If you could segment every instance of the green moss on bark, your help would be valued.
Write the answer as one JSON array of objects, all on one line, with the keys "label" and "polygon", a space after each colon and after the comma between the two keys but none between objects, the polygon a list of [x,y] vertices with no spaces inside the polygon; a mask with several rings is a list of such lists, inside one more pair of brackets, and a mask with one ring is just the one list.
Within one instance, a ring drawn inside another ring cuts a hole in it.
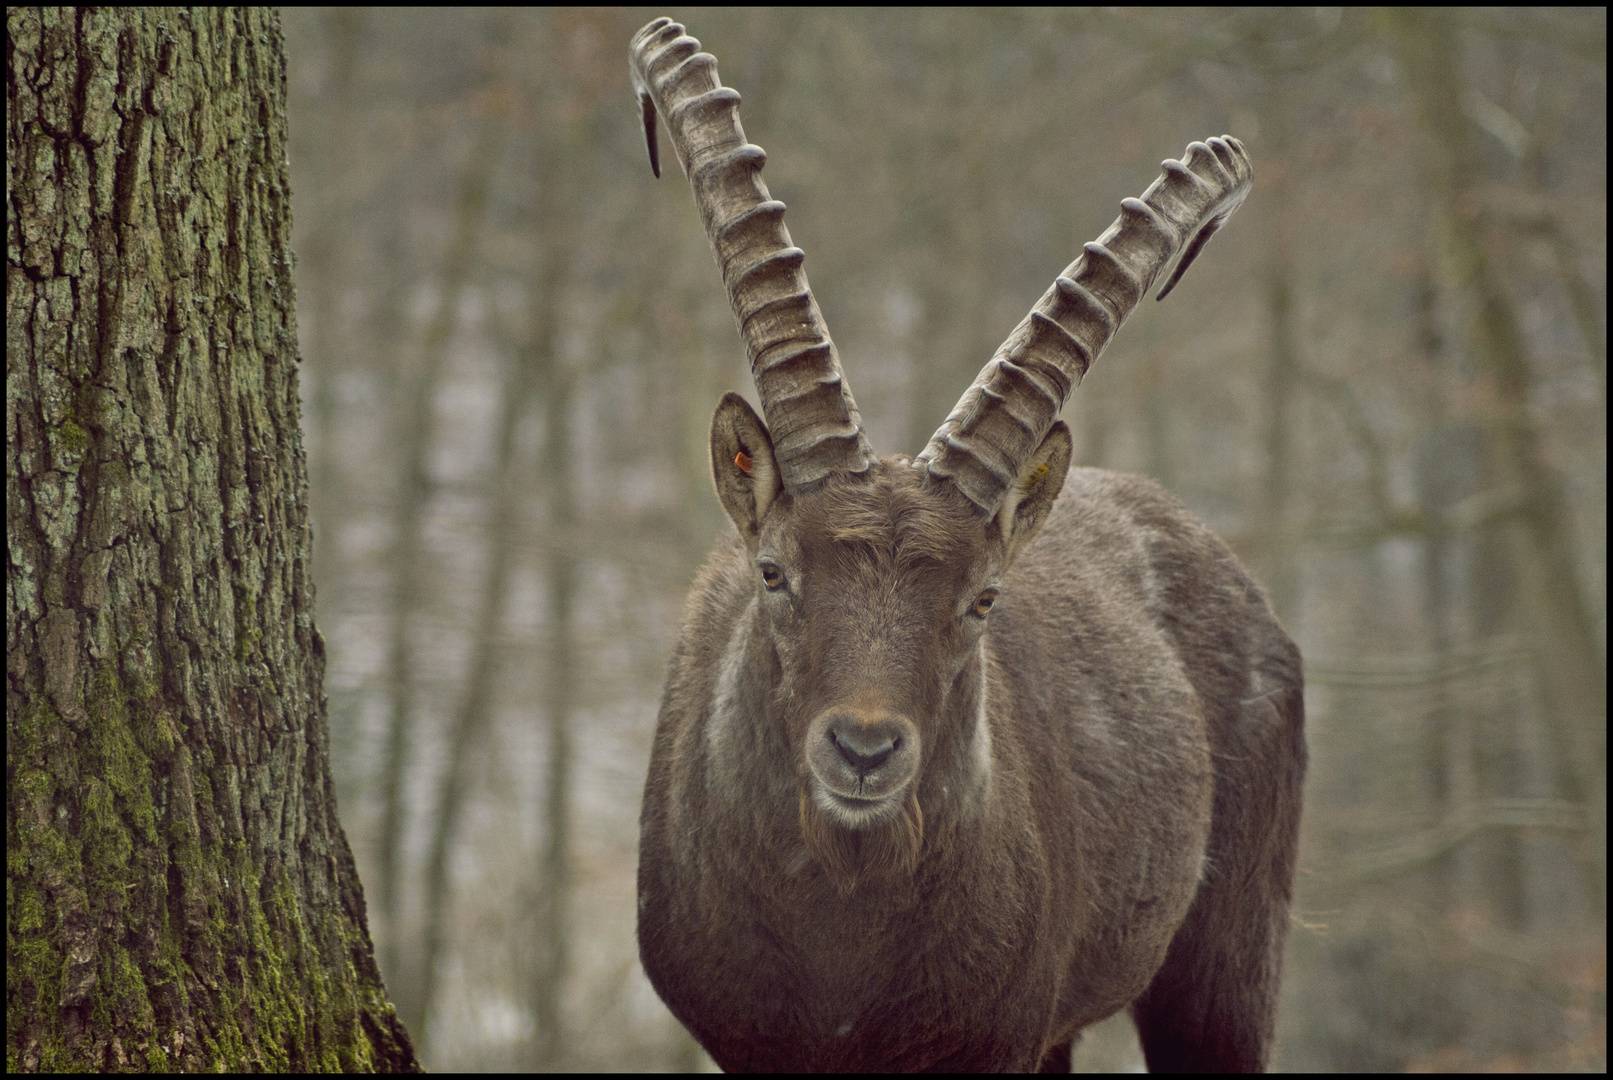
[{"label": "green moss on bark", "polygon": [[69,419],[58,428],[57,435],[60,446],[69,453],[76,455],[82,454],[89,444],[89,436],[85,429]]},{"label": "green moss on bark", "polygon": [[[343,937],[338,955],[329,956],[309,930],[297,885],[282,864],[266,882],[245,840],[202,842],[196,819],[214,817],[211,784],[192,782],[190,796],[171,794],[169,810],[159,817],[151,793],[159,787],[144,742],[172,750],[173,742],[160,701],[142,684],[143,701],[119,683],[109,663],[96,670],[86,708],[89,749],[81,758],[85,771],[76,787],[31,762],[48,761],[64,733],[63,719],[46,706],[26,711],[13,726],[13,813],[8,832],[8,1006],[28,1002],[32,1009],[8,1009],[8,1028],[28,1014],[54,1018],[49,1027],[33,1032],[41,1053],[34,1068],[86,1070],[117,1064],[160,1072],[175,1065],[171,1012],[186,1011],[196,990],[217,1022],[202,1038],[202,1053],[188,1055],[185,1066],[227,1070],[373,1070],[377,1063],[360,1019],[359,979],[346,951],[359,943]],[[87,1055],[73,1051],[56,1004],[88,1002],[88,1023],[93,1029],[133,1031],[145,1036],[107,1061],[104,1046]],[[98,932],[93,936],[93,968],[78,971],[62,940],[62,926],[80,915]],[[157,946],[137,956],[123,928],[133,906],[142,912]],[[194,972],[184,957],[197,954],[226,958],[210,971]],[[8,1066],[19,1070],[19,1031],[9,1030]],[[175,762],[189,768],[190,751],[180,746]],[[187,912],[200,916],[198,926],[186,927]],[[152,875],[154,857],[164,873]],[[345,978],[331,980],[332,966]]]}]

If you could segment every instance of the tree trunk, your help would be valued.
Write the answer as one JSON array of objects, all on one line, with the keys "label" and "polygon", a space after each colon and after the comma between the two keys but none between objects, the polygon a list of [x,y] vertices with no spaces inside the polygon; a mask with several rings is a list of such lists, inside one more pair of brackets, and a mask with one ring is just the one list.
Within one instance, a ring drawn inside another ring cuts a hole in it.
[{"label": "tree trunk", "polygon": [[361,887],[337,815],[327,756],[322,644],[314,624],[305,461],[300,440],[284,111],[285,71],[279,16],[263,10],[9,9],[8,23],[7,187],[8,191],[7,980],[8,1070],[129,1068],[203,1070],[415,1069],[410,1040],[393,1013],[373,957]]},{"label": "tree trunk", "polygon": [[[1434,670],[1444,673],[1450,667],[1457,642],[1457,596],[1455,587],[1459,538],[1446,525],[1448,511],[1461,499],[1473,494],[1474,470],[1459,429],[1446,414],[1443,398],[1431,381],[1420,409],[1427,432],[1415,458],[1417,505],[1429,514],[1429,524],[1421,539],[1419,576]],[[1473,776],[1472,713],[1446,674],[1433,679],[1422,733],[1422,769],[1433,820],[1439,820],[1481,801]],[[1438,295],[1430,259],[1419,270],[1416,292],[1418,359],[1432,373],[1447,366],[1437,312]],[[1455,852],[1445,851],[1430,861],[1427,875],[1431,883],[1430,907],[1450,917],[1467,902]]]},{"label": "tree trunk", "polygon": [[[413,978],[406,977],[402,901],[405,868],[404,851],[410,807],[406,804],[406,784],[417,706],[413,653],[410,646],[411,616],[422,599],[426,562],[421,540],[432,484],[428,468],[437,388],[448,360],[461,300],[473,273],[484,204],[504,136],[502,52],[491,47],[486,104],[466,168],[436,303],[425,329],[418,369],[409,381],[394,428],[404,465],[395,516],[393,585],[389,605],[388,678],[390,717],[382,779],[383,813],[377,847],[384,966],[397,990],[402,1011],[414,1027],[424,1016],[425,973],[416,971]],[[502,40],[509,22],[503,17],[489,25],[489,46]]]},{"label": "tree trunk", "polygon": [[572,886],[571,833],[571,786],[574,755],[570,725],[575,699],[576,664],[574,612],[579,559],[573,550],[577,529],[574,461],[569,451],[578,380],[556,353],[551,341],[538,343],[539,355],[548,357],[544,468],[551,485],[549,503],[550,533],[545,574],[549,608],[549,633],[544,702],[550,737],[546,786],[540,905],[536,914],[539,961],[534,972],[531,997],[535,1027],[533,1062],[535,1067],[553,1069],[561,1065],[567,1046],[561,1007],[563,987],[570,968],[570,906]]},{"label": "tree trunk", "polygon": [[1423,122],[1435,222],[1447,271],[1476,304],[1470,327],[1487,403],[1483,417],[1489,437],[1494,489],[1522,496],[1521,511],[1505,526],[1523,608],[1536,636],[1538,680],[1551,720],[1557,791],[1571,801],[1587,805],[1592,826],[1582,853],[1587,891],[1597,914],[1605,912],[1606,848],[1606,651],[1600,646],[1583,586],[1562,481],[1543,453],[1540,433],[1528,410],[1531,376],[1528,353],[1517,314],[1504,286],[1506,267],[1486,243],[1485,172],[1475,129],[1461,107],[1460,46],[1453,15],[1446,10],[1385,12],[1385,27],[1400,53]]},{"label": "tree trunk", "polygon": [[1263,542],[1259,569],[1276,613],[1292,627],[1300,614],[1298,569],[1288,534],[1291,498],[1297,467],[1292,429],[1301,364],[1299,327],[1295,301],[1296,262],[1293,249],[1294,215],[1292,183],[1296,155],[1291,131],[1293,82],[1297,81],[1275,66],[1266,73],[1267,94],[1261,116],[1266,129],[1268,161],[1263,163],[1264,199],[1269,202],[1272,226],[1269,260],[1265,269],[1265,299],[1270,328],[1269,357],[1264,390],[1265,472],[1259,495],[1259,521]]},{"label": "tree trunk", "polygon": [[549,730],[549,766],[546,778],[542,857],[534,872],[533,960],[526,972],[528,1003],[534,1022],[532,1037],[522,1050],[521,1067],[553,1072],[566,1049],[560,1022],[560,994],[566,961],[566,913],[569,909],[569,789],[571,757],[569,725],[572,694],[572,568],[564,559],[575,528],[571,475],[569,410],[573,405],[557,344],[562,290],[569,264],[569,245],[575,240],[569,227],[569,191],[561,191],[560,140],[540,140],[537,167],[540,184],[536,218],[540,268],[532,277],[529,305],[533,317],[529,338],[518,360],[522,367],[522,398],[544,395],[545,435],[540,471],[550,485],[544,575],[550,604],[543,709]]},{"label": "tree trunk", "polygon": [[[522,536],[520,514],[522,493],[516,485],[521,464],[517,430],[534,396],[535,362],[517,348],[507,347],[509,374],[501,399],[495,439],[496,451],[487,537],[489,557],[477,610],[470,632],[472,647],[465,689],[447,741],[448,761],[438,780],[432,835],[425,871],[426,907],[417,1022],[410,1025],[425,1038],[437,993],[438,967],[448,945],[448,915],[453,900],[450,864],[462,809],[470,793],[473,770],[484,759],[498,687],[499,644],[506,615],[505,600],[512,591]],[[551,323],[553,299],[544,298],[550,306],[534,316],[539,325]],[[423,1042],[427,1058],[431,1061],[431,1044]]]},{"label": "tree trunk", "polygon": [[[322,581],[341,580],[340,567],[333,566],[340,549],[330,541],[341,534],[350,504],[338,487],[343,476],[338,469],[336,380],[349,349],[337,329],[342,298],[351,279],[343,256],[353,242],[349,231],[354,218],[342,184],[332,183],[318,186],[331,193],[322,205],[315,203],[314,227],[299,244],[299,266],[305,286],[303,334],[308,335],[308,320],[313,323],[309,354],[305,359],[305,383],[314,438],[309,458],[312,514],[320,529],[315,539]],[[328,123],[313,130],[322,137],[314,152],[332,176],[351,175],[354,160],[351,111],[353,86],[364,12],[357,7],[327,8],[324,21],[330,42],[331,85],[320,106],[328,111]],[[308,199],[302,199],[300,208],[306,225],[309,220]]]}]

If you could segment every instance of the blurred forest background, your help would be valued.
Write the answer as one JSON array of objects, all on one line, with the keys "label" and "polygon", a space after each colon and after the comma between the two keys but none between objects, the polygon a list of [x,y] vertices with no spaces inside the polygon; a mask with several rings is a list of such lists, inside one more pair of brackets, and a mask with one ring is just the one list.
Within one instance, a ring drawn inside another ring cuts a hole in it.
[{"label": "blurred forest background", "polygon": [[[776,11],[290,10],[286,9],[302,371],[335,772],[387,983],[428,1064],[440,1070],[697,1068],[704,1058],[648,987],[634,948],[637,815],[660,687],[686,586],[724,522],[707,474],[708,417],[723,390],[753,393],[734,322],[686,183],[663,137],[664,179],[652,181],[626,71],[629,35],[656,14],[673,14],[717,56],[799,246],[877,450],[914,452],[1051,279],[1191,140],[1229,131],[1245,140],[1257,167],[1254,195],[1167,303],[1141,307],[1066,409],[1081,461],[1155,476],[1231,543],[1264,583],[1306,656],[1312,770],[1275,1065],[1290,1070],[1606,1069],[1606,10]],[[1123,1018],[1089,1034],[1077,1063],[1098,1069],[1142,1064]]]}]

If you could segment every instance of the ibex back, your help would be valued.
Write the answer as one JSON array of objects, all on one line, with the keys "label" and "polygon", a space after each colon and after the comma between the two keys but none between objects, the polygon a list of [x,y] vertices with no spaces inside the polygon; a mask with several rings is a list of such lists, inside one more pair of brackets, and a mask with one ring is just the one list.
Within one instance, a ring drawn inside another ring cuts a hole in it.
[{"label": "ibex back", "polygon": [[1291,889],[1305,760],[1301,659],[1235,557],[1173,498],[1148,480],[1070,466],[1071,438],[1056,414],[1093,359],[1173,258],[1167,290],[1246,195],[1252,174],[1244,148],[1230,136],[1194,144],[1071,265],[998,351],[918,457],[875,458],[782,217],[759,175],[765,154],[744,140],[733,92],[682,26],[660,18],[634,36],[630,59],[657,176],[656,110],[664,118],[717,254],[752,365],[766,423],[735,393],[718,404],[710,436],[716,491],[737,532],[713,554],[693,588],[663,697],[643,806],[639,885],[639,950],[651,983],[725,1070],[1067,1070],[1081,1028],[1130,1006],[1151,1069],[1259,1070],[1269,1051]]}]

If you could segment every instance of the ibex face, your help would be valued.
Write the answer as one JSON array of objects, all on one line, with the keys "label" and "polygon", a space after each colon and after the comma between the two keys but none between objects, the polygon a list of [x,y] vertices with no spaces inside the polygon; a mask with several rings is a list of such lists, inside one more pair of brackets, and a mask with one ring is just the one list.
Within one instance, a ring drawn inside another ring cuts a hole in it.
[{"label": "ibex face", "polygon": [[740,396],[727,395],[713,421],[712,460],[719,493],[753,560],[755,597],[762,630],[778,666],[775,695],[800,788],[801,830],[808,849],[843,893],[854,888],[860,876],[908,873],[917,865],[924,839],[920,777],[937,773],[934,790],[958,799],[986,779],[989,739],[979,682],[982,664],[981,644],[1010,559],[1037,533],[1064,480],[1070,457],[1069,433],[1061,423],[1048,435],[996,517],[988,520],[954,485],[935,481],[904,458],[876,462],[862,473],[835,475],[797,496],[784,493],[766,429]]}]

